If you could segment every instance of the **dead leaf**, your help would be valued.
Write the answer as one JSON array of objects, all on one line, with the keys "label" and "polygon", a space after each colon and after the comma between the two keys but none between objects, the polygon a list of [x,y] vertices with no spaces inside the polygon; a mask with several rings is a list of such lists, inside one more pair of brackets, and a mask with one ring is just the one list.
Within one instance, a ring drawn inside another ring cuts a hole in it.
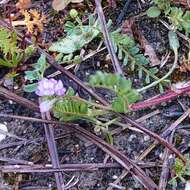
[{"label": "dead leaf", "polygon": [[53,9],[57,11],[59,11],[65,9],[68,4],[71,3],[80,3],[84,0],[53,0],[52,5]]},{"label": "dead leaf", "polygon": [[32,4],[31,1],[32,0],[19,0],[16,5],[17,8],[21,10],[25,10],[29,8],[30,8],[31,4]]},{"label": "dead leaf", "polygon": [[[45,15],[39,13],[37,10],[33,9],[29,11],[26,10],[22,10],[21,13],[23,14],[24,18],[24,22],[26,26],[28,30],[28,32],[33,33],[34,31],[34,29],[36,29],[40,32],[44,31],[43,30],[43,24],[47,23],[46,22],[46,18]],[[24,24],[23,23],[21,20],[20,23],[20,24]],[[19,23],[15,23],[15,24],[19,24]]]},{"label": "dead leaf", "polygon": [[157,56],[153,48],[150,44],[142,34],[141,32],[141,36],[140,41],[141,45],[144,50],[144,55],[147,55],[149,58],[150,62],[150,66],[153,67],[159,65],[160,65],[160,61]]},{"label": "dead leaf", "polygon": [[122,26],[122,32],[129,35],[131,38],[134,38],[132,28],[133,24],[134,26],[135,19],[132,17],[131,17],[126,20],[125,21]]},{"label": "dead leaf", "polygon": [[140,44],[141,46],[144,50],[144,55],[148,56],[150,61],[150,66],[153,67],[159,65],[160,65],[161,62],[160,61],[156,54],[154,49],[148,41],[140,30],[138,26],[134,23],[132,26],[132,30],[134,34],[135,38],[135,40],[137,40]]},{"label": "dead leaf", "polygon": [[180,71],[185,73],[190,72],[190,60],[189,59],[184,57],[183,55],[182,57],[179,61],[180,65],[179,70],[180,68]]}]

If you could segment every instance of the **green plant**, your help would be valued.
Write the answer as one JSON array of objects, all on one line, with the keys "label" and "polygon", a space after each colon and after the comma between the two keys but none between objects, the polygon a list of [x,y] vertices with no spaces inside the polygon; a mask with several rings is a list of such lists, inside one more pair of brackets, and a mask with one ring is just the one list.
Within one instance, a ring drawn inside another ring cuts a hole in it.
[{"label": "green plant", "polygon": [[90,76],[89,85],[95,87],[102,88],[110,90],[115,93],[116,96],[112,102],[112,107],[114,111],[119,112],[126,113],[129,109],[129,105],[135,102],[140,99],[140,96],[138,92],[134,89],[132,89],[132,84],[130,80],[128,80],[121,76],[116,74],[107,73],[99,71],[94,75],[92,75]]},{"label": "green plant", "polygon": [[[100,35],[100,31],[98,23],[94,20],[92,16],[89,16],[89,25],[83,25],[81,20],[77,16],[76,20],[79,25],[75,25],[73,22],[69,21],[65,24],[65,30],[67,31],[67,35],[61,40],[52,44],[48,50],[53,51],[60,52],[56,58],[58,62],[71,63],[69,62],[80,63],[81,59],[79,55],[74,55],[75,52],[80,49],[85,45],[89,43],[96,37],[104,37]],[[135,41],[126,34],[121,34],[119,30],[113,31],[115,32],[110,32],[110,36],[113,42],[115,51],[117,54],[119,59],[123,61],[123,65],[126,66],[130,64],[130,66],[133,71],[137,69],[139,78],[141,79],[145,78],[146,85],[148,84],[153,80],[160,80],[155,74],[159,71],[156,67],[148,69],[147,67],[149,63],[148,59],[141,53],[139,48],[136,44]],[[162,83],[166,81],[162,81],[159,85],[161,91],[163,91]],[[108,26],[111,24],[108,22]]]},{"label": "green plant", "polygon": [[0,51],[2,54],[2,58],[0,58],[0,65],[11,68],[17,67],[20,62],[31,55],[31,54],[34,50],[33,46],[29,46],[24,50],[18,47],[18,40],[17,36],[15,32],[11,32],[7,29],[3,28],[0,28]]},{"label": "green plant", "polygon": [[164,14],[169,20],[172,26],[170,26],[176,30],[185,31],[187,35],[188,34],[190,33],[190,11],[185,11],[182,9],[171,5],[171,1],[169,0],[153,0],[153,1],[155,4],[155,6],[150,7],[147,11],[147,15],[150,17],[157,17],[163,12]]},{"label": "green plant", "polygon": [[[160,79],[155,75],[158,71],[158,69],[156,67],[148,69],[147,70],[148,63],[149,65],[149,60],[141,53],[139,48],[136,44],[132,38],[131,38],[126,34],[122,34],[118,31],[115,31],[110,34],[113,41],[115,51],[118,55],[119,60],[123,60],[123,65],[126,66],[130,64],[131,70],[133,71],[136,69],[138,71],[138,75],[139,79],[143,79],[144,76],[146,84],[149,84],[151,81],[151,79],[156,80]],[[160,87],[161,89],[162,85],[160,82]]]},{"label": "green plant", "polygon": [[169,15],[168,16],[169,19],[172,24],[173,27],[174,25],[174,28],[179,30],[181,31],[183,30],[187,33],[185,34],[189,34],[190,32],[190,11],[184,11],[180,8],[174,7],[172,7]]},{"label": "green plant", "polygon": [[180,46],[178,38],[176,33],[172,31],[169,31],[168,35],[170,47],[174,53],[174,61],[172,66],[168,72],[161,78],[148,85],[143,87],[144,88],[138,89],[138,92],[144,91],[150,88],[155,86],[168,78],[173,72],[176,68],[177,67],[178,55],[178,50]]},{"label": "green plant", "polygon": [[186,156],[185,154],[185,156],[188,161],[186,165],[178,158],[175,159],[174,169],[175,171],[175,177],[174,177],[169,181],[169,185],[170,184],[175,187],[177,187],[177,179],[181,180],[184,183],[186,181],[185,178],[190,176],[190,158],[188,153]]},{"label": "green plant", "polygon": [[61,121],[68,121],[84,120],[89,122],[93,124],[94,126],[94,130],[97,134],[98,133],[102,132],[105,136],[107,141],[111,144],[113,143],[113,139],[111,134],[109,131],[109,125],[111,125],[117,119],[114,119],[110,121],[104,123],[99,120],[98,117],[101,116],[108,114],[110,110],[112,109],[108,107],[104,107],[98,104],[91,102],[85,100],[75,95],[73,90],[71,89],[73,88],[69,88],[69,89],[66,96],[58,98],[54,104],[52,108],[53,115]]},{"label": "green plant", "polygon": [[89,16],[89,24],[87,25],[83,25],[81,20],[77,17],[76,19],[77,25],[70,21],[68,21],[65,25],[65,31],[67,32],[66,37],[62,38],[60,41],[56,42],[55,42],[49,47],[49,51],[53,51],[58,52],[60,53],[58,57],[58,61],[70,62],[79,63],[80,61],[80,56],[74,56],[73,53],[79,50],[84,46],[91,42],[95,37],[97,37],[100,32],[98,26],[97,28],[97,23],[92,16]]},{"label": "green plant", "polygon": [[37,86],[36,80],[37,81],[41,80],[44,76],[44,73],[48,66],[46,62],[46,57],[43,53],[35,64],[33,64],[33,70],[29,71],[26,71],[25,74],[25,78],[31,82],[33,83],[31,84],[25,85],[24,87],[24,91],[29,92],[34,92],[36,90]]},{"label": "green plant", "polygon": [[152,0],[152,1],[155,5],[151,7],[147,10],[147,15],[150,17],[157,17],[161,14],[162,10],[166,16],[167,15],[170,13],[171,9],[171,1],[169,0]]}]

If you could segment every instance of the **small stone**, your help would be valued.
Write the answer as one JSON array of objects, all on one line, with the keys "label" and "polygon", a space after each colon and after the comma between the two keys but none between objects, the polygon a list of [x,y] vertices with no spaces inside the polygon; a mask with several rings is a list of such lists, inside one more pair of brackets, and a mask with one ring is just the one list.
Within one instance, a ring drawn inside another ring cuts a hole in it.
[{"label": "small stone", "polygon": [[117,175],[113,175],[112,178],[113,179],[115,180],[119,177]]},{"label": "small stone", "polygon": [[186,181],[185,190],[190,190],[190,181],[188,181],[190,180]]},{"label": "small stone", "polygon": [[144,137],[144,141],[149,141],[150,140],[150,136],[146,135]]},{"label": "small stone", "polygon": [[163,159],[163,153],[160,153],[159,156],[160,159]]},{"label": "small stone", "polygon": [[8,131],[7,126],[1,123],[0,124],[0,142],[6,138],[6,134],[2,134],[4,133],[7,133]]},{"label": "small stone", "polygon": [[14,87],[15,91],[16,90],[19,88],[16,84]]},{"label": "small stone", "polygon": [[170,154],[168,158],[171,159],[173,159],[174,158],[172,154]]},{"label": "small stone", "polygon": [[13,104],[13,101],[11,100],[9,100],[9,104]]},{"label": "small stone", "polygon": [[136,138],[136,135],[132,134],[134,135],[130,135],[130,137],[128,139],[129,142],[134,141],[132,140]]}]

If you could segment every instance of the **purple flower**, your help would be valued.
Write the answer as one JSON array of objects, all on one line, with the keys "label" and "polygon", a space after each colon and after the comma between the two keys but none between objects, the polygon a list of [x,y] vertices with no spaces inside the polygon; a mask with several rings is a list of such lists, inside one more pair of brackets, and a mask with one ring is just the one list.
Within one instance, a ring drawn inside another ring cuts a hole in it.
[{"label": "purple flower", "polygon": [[47,112],[53,107],[53,103],[54,104],[56,100],[54,98],[53,100],[49,100],[41,102],[39,108],[40,106],[40,112],[42,113]]},{"label": "purple flower", "polygon": [[59,80],[55,86],[54,88],[55,92],[56,95],[61,96],[65,95],[66,90],[63,86],[63,84],[61,80]]},{"label": "purple flower", "polygon": [[63,86],[63,84],[61,80],[58,81],[52,78],[50,79],[43,78],[42,80],[38,82],[38,86],[36,92],[37,95],[40,96],[49,96],[56,95],[61,96],[65,95],[66,90]]}]

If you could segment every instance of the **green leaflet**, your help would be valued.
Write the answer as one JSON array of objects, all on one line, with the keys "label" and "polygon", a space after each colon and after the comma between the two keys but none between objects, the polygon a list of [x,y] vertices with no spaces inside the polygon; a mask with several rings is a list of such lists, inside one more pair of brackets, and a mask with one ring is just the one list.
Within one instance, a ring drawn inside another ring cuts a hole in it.
[{"label": "green leaflet", "polygon": [[110,34],[113,42],[115,51],[118,55],[119,60],[123,60],[123,65],[126,66],[130,66],[132,71],[137,70],[139,79],[143,79],[144,77],[146,84],[147,84],[151,82],[151,79],[158,80],[158,76],[157,78],[155,75],[158,71],[158,69],[156,67],[148,69],[149,60],[140,52],[140,50],[133,39],[131,38],[126,34],[122,34],[118,31],[115,31]]},{"label": "green leaflet", "polygon": [[175,163],[174,167],[175,173],[175,177],[172,178],[169,182],[169,184],[173,185],[171,186],[177,187],[177,180],[178,178],[181,182],[185,183],[186,179],[184,178],[189,178],[190,174],[190,159],[189,154],[187,154],[183,156],[185,156],[185,157],[188,161],[186,165],[178,158],[175,159]]},{"label": "green leaflet", "polygon": [[[46,62],[46,57],[43,53],[38,60],[37,63],[33,64],[33,70],[29,71],[26,71],[25,74],[26,79],[33,82],[36,81],[37,81],[43,78],[45,70],[46,70],[48,66]],[[33,92],[35,91],[37,87],[37,83],[33,83],[31,84],[25,85],[24,87],[24,91],[27,92]]]},{"label": "green leaflet", "polygon": [[11,33],[9,30],[2,28],[0,28],[0,49],[6,57],[8,53],[12,54],[12,55],[19,52],[20,51],[18,47],[17,46],[17,36],[15,32]]},{"label": "green leaflet", "polygon": [[135,102],[140,99],[140,96],[138,92],[134,89],[132,89],[132,84],[130,80],[128,80],[121,76],[116,74],[107,73],[99,71],[94,75],[90,76],[89,84],[94,87],[99,87],[107,89],[113,91],[116,95],[112,103],[112,108],[117,112],[126,113],[129,109],[129,105]]},{"label": "green leaflet", "polygon": [[168,35],[170,47],[175,53],[177,53],[179,48],[180,47],[179,40],[176,33],[172,31],[169,31]]},{"label": "green leaflet", "polygon": [[73,29],[72,29],[71,33],[68,33],[67,36],[59,41],[52,44],[49,49],[50,51],[54,51],[65,54],[70,54],[75,52],[76,51],[81,49],[82,47],[90,42],[99,34],[99,29],[98,31],[97,27],[89,26],[83,26],[79,27],[77,26]]},{"label": "green leaflet", "polygon": [[157,6],[150,7],[147,11],[147,15],[151,17],[155,16],[155,17],[160,15],[159,12],[160,11],[161,11],[166,15],[164,16],[168,17],[171,23],[174,28],[181,31],[184,30],[188,35],[190,32],[190,11],[184,11],[183,9],[173,6],[171,6],[172,2],[173,1],[167,0],[153,0],[153,1],[156,5]]},{"label": "green leaflet", "polygon": [[161,10],[157,7],[151,7],[146,11],[148,12],[146,12],[148,16],[153,18],[157,17],[161,14]]},{"label": "green leaflet", "polygon": [[53,107],[53,113],[55,117],[62,121],[71,121],[80,119],[89,117],[88,116],[89,111],[88,108],[88,104],[74,100],[69,99],[65,99],[57,101]]},{"label": "green leaflet", "polygon": [[77,99],[73,99],[72,97],[68,96],[61,99],[57,100],[52,109],[53,113],[55,117],[62,121],[73,121],[81,119],[85,119],[91,121],[95,120],[95,117],[99,115],[103,115],[107,113],[106,112],[98,109],[96,109],[91,106],[87,103],[79,100]]}]

